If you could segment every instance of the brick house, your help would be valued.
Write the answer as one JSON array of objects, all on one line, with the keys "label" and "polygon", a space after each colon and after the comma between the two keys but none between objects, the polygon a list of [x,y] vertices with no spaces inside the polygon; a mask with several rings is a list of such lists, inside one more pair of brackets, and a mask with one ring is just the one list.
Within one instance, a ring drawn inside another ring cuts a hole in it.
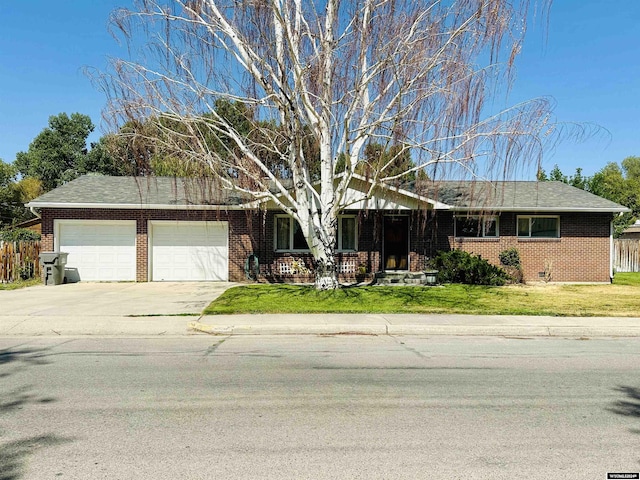
[{"label": "brick house", "polygon": [[[42,217],[42,250],[69,252],[66,274],[68,280],[109,281],[244,281],[258,269],[258,281],[309,281],[312,264],[306,245],[296,223],[270,203],[257,204],[202,181],[156,177],[149,178],[84,176],[47,193],[27,204]],[[378,271],[423,271],[437,251],[457,248],[480,255],[494,264],[499,264],[499,253],[514,246],[521,255],[525,281],[550,280],[560,282],[610,282],[612,275],[612,221],[625,207],[559,182],[442,182],[404,188],[377,187],[368,198],[363,194],[370,186],[365,178],[354,177],[347,196],[348,207],[339,218],[337,254],[340,280],[351,281],[363,274],[369,278]]]}]

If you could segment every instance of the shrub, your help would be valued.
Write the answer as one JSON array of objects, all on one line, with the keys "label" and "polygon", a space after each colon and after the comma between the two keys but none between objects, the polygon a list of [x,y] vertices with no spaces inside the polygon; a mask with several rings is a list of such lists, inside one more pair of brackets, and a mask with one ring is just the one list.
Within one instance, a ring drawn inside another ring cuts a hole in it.
[{"label": "shrub", "polygon": [[518,250],[514,247],[502,251],[499,255],[499,258],[502,265],[512,267],[521,267],[521,262]]},{"label": "shrub", "polygon": [[502,251],[499,255],[499,258],[502,265],[504,265],[507,273],[511,278],[512,282],[517,284],[524,283],[524,277],[522,269],[521,262],[518,250],[514,247]]},{"label": "shrub", "polygon": [[7,230],[0,230],[0,241],[12,242],[27,241],[37,241],[41,239],[41,235],[38,233],[28,229],[20,228],[19,229]]},{"label": "shrub", "polygon": [[479,256],[470,254],[462,250],[440,251],[434,259],[434,264],[438,271],[438,281],[441,283],[458,283],[480,285],[490,285],[495,286],[504,285],[510,278],[508,274],[502,269],[491,264]]}]

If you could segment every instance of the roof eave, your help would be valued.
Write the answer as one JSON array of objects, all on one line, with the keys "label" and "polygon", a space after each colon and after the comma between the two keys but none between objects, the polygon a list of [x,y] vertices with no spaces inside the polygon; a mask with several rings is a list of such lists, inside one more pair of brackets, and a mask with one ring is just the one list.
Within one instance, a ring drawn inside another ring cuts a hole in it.
[{"label": "roof eave", "polygon": [[95,209],[99,208],[106,209],[122,209],[165,210],[244,210],[248,206],[241,204],[227,205],[223,204],[219,205],[187,205],[165,204],[146,204],[142,203],[130,204],[94,203],[48,202],[30,202],[24,205],[30,208],[58,208],[87,209]]},{"label": "roof eave", "polygon": [[550,213],[626,213],[632,211],[626,207],[599,208],[595,207],[566,207],[562,208],[554,207],[497,207],[493,206],[473,207],[458,207],[452,206],[449,210],[466,212],[473,211],[508,212],[520,212],[533,213],[537,212]]},{"label": "roof eave", "polygon": [[[397,193],[421,202],[431,205],[433,209],[446,210],[452,208],[448,205],[424,196],[399,187],[394,187],[380,182],[376,182],[376,187]],[[351,178],[361,181],[371,183],[371,180],[359,174],[353,173]],[[344,175],[344,173],[336,176],[337,177]]]}]

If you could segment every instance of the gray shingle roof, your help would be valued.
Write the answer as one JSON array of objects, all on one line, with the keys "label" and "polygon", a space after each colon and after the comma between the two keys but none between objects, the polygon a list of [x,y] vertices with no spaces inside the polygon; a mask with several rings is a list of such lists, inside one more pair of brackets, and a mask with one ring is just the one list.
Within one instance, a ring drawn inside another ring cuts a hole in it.
[{"label": "gray shingle roof", "polygon": [[245,202],[236,193],[223,189],[212,179],[189,179],[165,177],[125,177],[86,175],[65,184],[31,201],[28,205],[37,207],[41,204],[66,204],[70,205],[87,204],[98,206],[102,205],[157,206],[224,206],[239,205]]},{"label": "gray shingle roof", "polygon": [[629,211],[624,206],[561,182],[551,181],[544,182],[530,181],[507,181],[489,182],[479,181],[453,182],[445,181],[430,184],[421,190],[421,194],[459,210],[528,211],[608,211],[612,212]]},{"label": "gray shingle roof", "polygon": [[[251,199],[222,188],[212,179],[192,179],[161,177],[119,177],[87,175],[59,187],[31,201],[28,205],[36,207],[67,207],[150,208],[176,208],[194,206],[237,206],[248,203]],[[532,181],[500,182],[445,182],[431,182],[418,189],[413,186],[407,190],[419,193],[424,197],[444,204],[455,210],[530,211],[598,211],[615,212],[628,211],[626,207],[560,182],[536,182]]]}]

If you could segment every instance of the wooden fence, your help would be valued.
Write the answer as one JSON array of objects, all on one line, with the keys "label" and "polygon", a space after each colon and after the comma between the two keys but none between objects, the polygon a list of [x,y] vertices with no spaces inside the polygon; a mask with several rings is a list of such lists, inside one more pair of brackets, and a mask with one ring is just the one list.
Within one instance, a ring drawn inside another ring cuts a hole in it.
[{"label": "wooden fence", "polygon": [[640,272],[640,240],[636,239],[616,239],[614,242],[614,268],[616,272]]},{"label": "wooden fence", "polygon": [[22,242],[0,242],[0,282],[3,283],[13,282],[21,279],[36,278],[40,276],[41,272],[41,268],[39,259],[40,245],[40,241],[24,241]]}]

